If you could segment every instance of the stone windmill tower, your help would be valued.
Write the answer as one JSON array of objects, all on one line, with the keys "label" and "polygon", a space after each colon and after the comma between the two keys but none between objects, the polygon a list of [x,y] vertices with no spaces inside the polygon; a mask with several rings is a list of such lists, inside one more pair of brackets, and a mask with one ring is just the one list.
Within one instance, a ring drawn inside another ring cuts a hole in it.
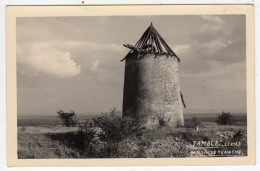
[{"label": "stone windmill tower", "polygon": [[162,120],[172,127],[175,127],[184,124],[183,115],[183,104],[185,106],[180,89],[178,67],[179,58],[171,49],[163,39],[153,25],[151,24],[143,34],[136,44],[134,46],[127,44],[123,46],[131,49],[124,59],[120,60],[125,62],[124,94],[123,97],[123,117],[133,117],[137,119],[145,125],[149,127],[152,125],[157,124]]}]

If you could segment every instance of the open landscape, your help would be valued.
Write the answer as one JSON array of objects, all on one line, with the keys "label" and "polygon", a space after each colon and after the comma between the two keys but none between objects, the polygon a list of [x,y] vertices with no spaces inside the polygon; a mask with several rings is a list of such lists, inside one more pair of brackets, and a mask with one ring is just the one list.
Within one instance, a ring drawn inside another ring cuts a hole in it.
[{"label": "open landscape", "polygon": [[[234,118],[232,125],[218,125],[216,122],[218,114],[187,114],[185,117],[185,123],[184,127],[170,128],[166,126],[161,126],[153,130],[141,129],[132,132],[120,139],[115,147],[109,147],[107,141],[101,140],[98,136],[92,137],[90,142],[86,143],[87,139],[87,132],[82,132],[78,126],[72,127],[66,127],[62,125],[58,116],[22,117],[18,118],[18,158],[26,159],[31,158],[111,158],[139,158],[176,157],[204,157],[233,156],[247,156],[247,147],[246,114],[233,114]],[[95,115],[78,115],[78,120],[82,123],[92,120]],[[100,130],[94,128],[90,128],[95,130],[97,135]],[[216,145],[216,140],[220,144]]]},{"label": "open landscape", "polygon": [[246,54],[245,15],[157,15],[140,16],[131,16],[34,17],[21,17],[17,19],[17,51],[17,133],[18,143],[17,153],[19,159],[94,158],[174,158],[241,157],[248,156],[247,127],[248,110],[246,69]]}]

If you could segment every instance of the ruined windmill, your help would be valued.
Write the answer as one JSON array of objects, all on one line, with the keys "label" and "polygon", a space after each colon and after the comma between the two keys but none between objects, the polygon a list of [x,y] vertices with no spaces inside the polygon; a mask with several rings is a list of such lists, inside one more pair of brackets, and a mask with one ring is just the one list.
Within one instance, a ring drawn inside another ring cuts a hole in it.
[{"label": "ruined windmill", "polygon": [[183,115],[183,110],[182,105],[185,106],[180,89],[178,69],[178,62],[180,62],[179,58],[171,49],[156,30],[151,24],[134,46],[127,44],[123,46],[131,49],[124,59],[120,60],[125,62],[124,94],[123,97],[123,117],[133,117],[137,119],[145,125],[152,125],[161,122],[158,120],[162,120],[167,123],[169,126],[174,127],[184,124]]}]

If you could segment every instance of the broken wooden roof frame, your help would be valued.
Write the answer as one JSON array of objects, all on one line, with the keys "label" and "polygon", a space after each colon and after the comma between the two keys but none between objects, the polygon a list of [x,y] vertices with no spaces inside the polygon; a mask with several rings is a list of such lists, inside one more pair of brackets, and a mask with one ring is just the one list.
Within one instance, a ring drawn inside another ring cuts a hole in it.
[{"label": "broken wooden roof frame", "polygon": [[140,55],[141,54],[155,54],[156,56],[159,55],[168,55],[172,57],[176,57],[178,62],[180,62],[180,58],[175,54],[169,46],[160,35],[156,29],[154,27],[152,23],[151,24],[146,30],[141,37],[134,46],[128,44],[124,45],[126,44],[122,45],[130,49],[131,49],[127,55],[125,55],[127,56],[120,61],[123,61],[130,56],[128,55],[132,53],[134,52],[137,52],[137,58],[141,58]]}]

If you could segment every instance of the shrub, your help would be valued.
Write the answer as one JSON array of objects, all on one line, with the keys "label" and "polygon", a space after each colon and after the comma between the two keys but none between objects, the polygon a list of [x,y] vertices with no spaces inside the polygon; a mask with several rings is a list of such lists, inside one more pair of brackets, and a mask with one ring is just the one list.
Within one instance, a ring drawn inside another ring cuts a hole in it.
[{"label": "shrub", "polygon": [[217,124],[220,125],[232,125],[234,123],[234,119],[232,115],[231,116],[230,112],[224,112],[224,111],[220,114],[222,115],[219,115],[216,121]]},{"label": "shrub", "polygon": [[195,128],[199,126],[200,124],[201,126],[201,122],[196,116],[192,116],[194,117],[185,120],[185,125],[183,125],[187,128]]},{"label": "shrub", "polygon": [[237,132],[236,131],[233,137],[235,140],[241,140],[244,136],[243,132],[241,130],[240,128]]},{"label": "shrub", "polygon": [[80,125],[79,123],[79,130],[78,134],[81,138],[81,142],[84,150],[88,156],[93,152],[93,148],[92,150],[91,147],[90,143],[92,143],[96,135],[96,131],[94,127],[93,128],[93,124],[88,122],[87,120],[83,125]]},{"label": "shrub", "polygon": [[73,111],[69,112],[65,112],[62,110],[57,111],[58,114],[60,119],[61,119],[63,125],[67,127],[71,127],[75,126],[77,122],[76,113]]},{"label": "shrub", "polygon": [[93,118],[94,123],[97,127],[101,129],[101,131],[97,134],[100,140],[104,142],[106,142],[105,143],[107,147],[105,153],[106,153],[108,157],[118,157],[118,145],[120,141],[121,141],[129,135],[133,133],[137,130],[137,126],[135,120],[131,118],[126,117],[122,119],[121,117],[114,117],[100,116],[102,117]]}]

